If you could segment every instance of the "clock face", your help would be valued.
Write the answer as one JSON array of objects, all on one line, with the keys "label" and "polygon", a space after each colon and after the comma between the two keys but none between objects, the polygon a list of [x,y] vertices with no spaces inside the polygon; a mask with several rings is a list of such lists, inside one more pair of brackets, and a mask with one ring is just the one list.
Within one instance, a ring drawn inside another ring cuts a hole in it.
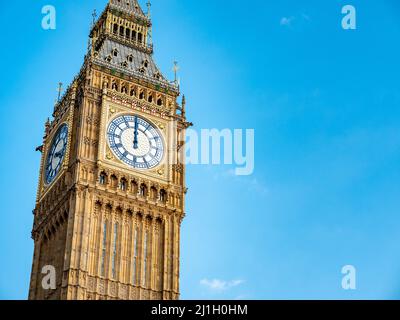
[{"label": "clock face", "polygon": [[117,158],[132,168],[145,170],[154,168],[160,164],[164,155],[164,145],[162,137],[159,131],[150,123],[146,120],[136,115],[124,115],[113,120],[109,125],[107,133],[109,146]]},{"label": "clock face", "polygon": [[48,184],[52,183],[61,169],[62,164],[64,159],[67,146],[68,138],[68,126],[64,123],[58,130],[52,141],[47,158],[46,165],[46,171],[45,169],[46,177],[46,183]]}]

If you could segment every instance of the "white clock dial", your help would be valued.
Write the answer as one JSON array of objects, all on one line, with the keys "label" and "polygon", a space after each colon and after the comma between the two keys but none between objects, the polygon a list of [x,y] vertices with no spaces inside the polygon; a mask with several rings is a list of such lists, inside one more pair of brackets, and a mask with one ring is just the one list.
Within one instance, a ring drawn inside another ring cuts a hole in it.
[{"label": "white clock dial", "polygon": [[117,118],[110,122],[107,132],[109,146],[118,159],[131,167],[137,169],[152,169],[160,164],[164,155],[164,143],[160,132],[148,121],[136,115],[124,115]]},{"label": "white clock dial", "polygon": [[48,184],[52,183],[61,169],[62,164],[64,159],[67,146],[68,138],[68,126],[64,123],[58,130],[54,137],[51,145],[49,151],[47,158],[45,171],[45,175],[46,183]]}]

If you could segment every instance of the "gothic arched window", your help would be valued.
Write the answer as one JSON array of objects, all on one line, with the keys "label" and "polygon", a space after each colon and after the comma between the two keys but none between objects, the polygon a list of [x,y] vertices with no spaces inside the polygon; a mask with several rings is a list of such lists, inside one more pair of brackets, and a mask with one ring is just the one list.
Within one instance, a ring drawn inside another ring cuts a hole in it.
[{"label": "gothic arched window", "polygon": [[143,183],[140,187],[140,196],[145,197],[147,196],[147,186],[144,184]]},{"label": "gothic arched window", "polygon": [[99,177],[99,182],[101,185],[105,185],[107,181],[106,182],[107,178],[107,177],[105,173],[103,172],[102,172]]},{"label": "gothic arched window", "polygon": [[157,201],[157,189],[155,187],[151,187],[150,192],[151,199],[155,201],[156,199]]},{"label": "gothic arched window", "polygon": [[162,79],[161,78],[161,76],[160,72],[156,72],[154,75],[154,77],[158,80]]},{"label": "gothic arched window", "polygon": [[112,175],[111,178],[111,187],[113,188],[117,188],[118,182],[118,180],[116,176],[114,175]]},{"label": "gothic arched window", "polygon": [[121,179],[120,184],[120,188],[122,191],[126,191],[127,189],[127,183],[126,179],[122,178],[124,179]]},{"label": "gothic arched window", "polygon": [[167,199],[167,193],[163,188],[160,192],[160,202],[165,203],[166,203]]},{"label": "gothic arched window", "polygon": [[138,191],[138,186],[137,182],[133,180],[131,183],[131,192],[136,195],[137,195]]}]

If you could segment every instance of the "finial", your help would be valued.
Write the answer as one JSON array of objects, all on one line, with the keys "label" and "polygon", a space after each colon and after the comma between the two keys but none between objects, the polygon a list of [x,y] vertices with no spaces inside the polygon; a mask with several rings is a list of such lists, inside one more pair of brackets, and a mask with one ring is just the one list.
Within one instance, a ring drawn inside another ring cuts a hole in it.
[{"label": "finial", "polygon": [[92,44],[90,37],[88,38],[87,47],[87,52],[89,53],[91,49],[91,42]]},{"label": "finial", "polygon": [[148,11],[147,12],[147,18],[150,19],[151,17],[151,4],[150,0],[148,0],[148,2],[146,3]]},{"label": "finial", "polygon": [[[90,30],[91,28],[90,33],[91,31],[94,27],[96,22],[97,16],[97,12],[95,8],[92,14],[92,20]],[[90,36],[88,39],[87,50],[88,54],[89,53],[92,47],[92,40]]]},{"label": "finial", "polygon": [[92,28],[94,26],[97,18],[97,12],[95,8],[92,14],[92,19],[93,17],[92,22]]},{"label": "finial", "polygon": [[57,102],[60,102],[62,92],[63,88],[62,89],[63,83],[61,82],[59,82],[59,85],[57,90],[58,92],[58,97]]},{"label": "finial", "polygon": [[[147,35],[147,39],[146,43],[147,43],[149,47],[152,47],[153,43],[152,42],[152,27],[150,23],[150,27],[149,25]],[[148,10],[147,13],[147,17],[150,21],[151,17],[151,4],[150,0],[148,0],[147,5]]]},{"label": "finial", "polygon": [[47,120],[45,124],[45,138],[49,132],[50,127],[51,123],[49,118],[47,118]]},{"label": "finial", "polygon": [[174,70],[174,81],[177,85],[178,80],[177,77],[177,72],[179,71],[180,67],[178,66],[178,62],[176,61],[174,61],[173,72]]}]

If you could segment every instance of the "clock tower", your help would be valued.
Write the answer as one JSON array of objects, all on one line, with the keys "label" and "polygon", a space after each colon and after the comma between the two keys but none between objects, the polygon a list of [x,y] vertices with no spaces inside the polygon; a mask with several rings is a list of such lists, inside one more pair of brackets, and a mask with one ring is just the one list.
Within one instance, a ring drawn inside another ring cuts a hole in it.
[{"label": "clock tower", "polygon": [[[186,121],[184,96],[180,105],[177,101],[180,94],[177,82],[167,80],[154,62],[151,35],[150,5],[148,14],[144,13],[136,0],[111,0],[97,21],[93,22],[90,35],[90,46],[81,70],[55,106],[52,120],[46,121],[43,146],[38,149],[42,152],[39,182],[32,235],[35,245],[29,295],[30,299],[80,300],[103,299],[179,299],[180,249],[180,235],[181,223],[185,215],[185,167],[178,160],[186,130],[191,124]],[[54,270],[54,287],[49,289],[45,285]]]}]

